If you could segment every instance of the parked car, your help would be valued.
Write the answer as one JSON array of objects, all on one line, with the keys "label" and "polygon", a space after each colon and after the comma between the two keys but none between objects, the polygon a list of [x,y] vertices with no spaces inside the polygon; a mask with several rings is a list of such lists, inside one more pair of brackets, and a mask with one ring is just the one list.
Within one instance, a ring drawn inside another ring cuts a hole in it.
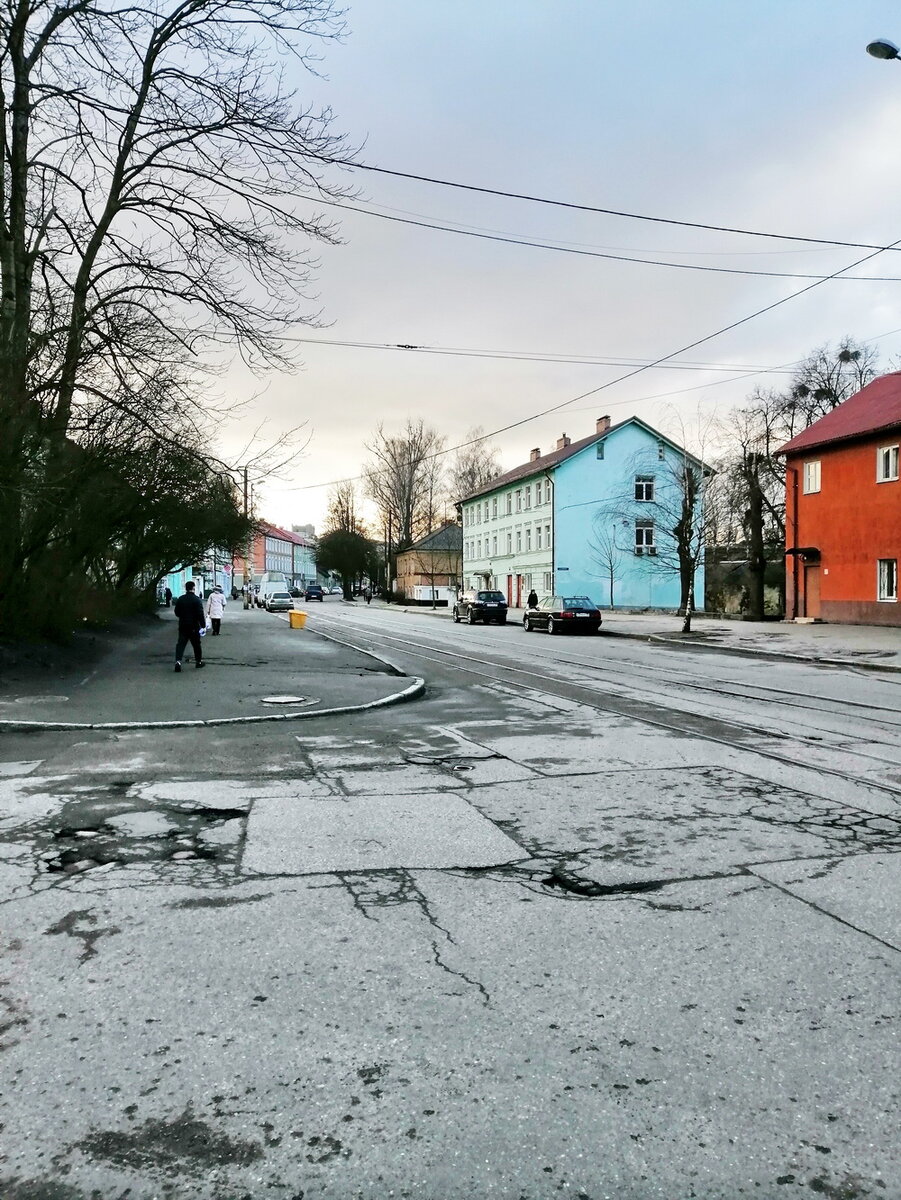
[{"label": "parked car", "polygon": [[505,624],[507,619],[507,600],[501,591],[465,591],[458,599],[453,608],[453,619],[456,624],[465,619],[470,625],[480,621],[487,623],[493,621],[499,624]]},{"label": "parked car", "polygon": [[292,597],[288,591],[273,591],[268,594],[266,599],[265,606],[269,612],[294,610],[294,602]]},{"label": "parked car", "polygon": [[523,625],[526,632],[532,632],[537,629],[544,629],[550,634],[563,633],[569,631],[591,633],[597,633],[602,622],[601,612],[596,604],[586,597],[547,596],[538,602],[537,606],[528,608],[523,617]]},{"label": "parked car", "polygon": [[304,595],[306,601],[314,600],[323,601],[323,589],[321,585],[317,584],[312,584],[307,586]]},{"label": "parked car", "polygon": [[336,585],[328,588],[328,594],[335,595],[343,595],[343,589],[340,585]]}]

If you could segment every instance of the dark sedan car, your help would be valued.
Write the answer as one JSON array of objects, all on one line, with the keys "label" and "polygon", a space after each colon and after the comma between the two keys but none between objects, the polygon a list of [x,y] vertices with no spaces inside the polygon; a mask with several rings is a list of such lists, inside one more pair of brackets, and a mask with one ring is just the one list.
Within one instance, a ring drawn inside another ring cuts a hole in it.
[{"label": "dark sedan car", "polygon": [[304,597],[306,601],[314,600],[323,601],[323,588],[317,584],[311,584],[305,589]]},{"label": "dark sedan car", "polygon": [[507,619],[507,600],[501,591],[468,591],[461,594],[453,608],[453,619],[456,624],[465,619],[470,625],[479,622],[505,624]]},{"label": "dark sedan car", "polygon": [[601,614],[596,604],[586,597],[549,596],[539,601],[538,605],[527,609],[523,618],[523,625],[526,632],[532,632],[537,629],[543,629],[552,634],[567,632],[597,633],[602,622]]}]

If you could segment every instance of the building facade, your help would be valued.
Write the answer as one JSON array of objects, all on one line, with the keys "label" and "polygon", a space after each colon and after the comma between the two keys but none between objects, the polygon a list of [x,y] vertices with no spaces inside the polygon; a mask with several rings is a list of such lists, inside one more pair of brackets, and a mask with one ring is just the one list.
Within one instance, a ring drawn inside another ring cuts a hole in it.
[{"label": "building facade", "polygon": [[457,522],[447,522],[443,527],[421,539],[411,547],[396,556],[396,586],[408,603],[444,607],[453,603],[461,586],[463,531]]},{"label": "building facade", "polygon": [[791,619],[901,626],[901,609],[898,602],[898,567],[901,556],[901,479],[899,475],[899,448],[901,444],[901,373],[894,373],[878,378],[784,445],[779,451],[786,459],[786,610]]},{"label": "building facade", "polygon": [[[252,577],[257,578],[267,573],[282,573],[289,586],[303,587],[318,580],[315,558],[316,544],[314,539],[301,534],[285,530],[265,522],[260,522],[258,531],[253,540],[250,567]],[[241,572],[243,568],[243,560],[236,560],[236,571]]]},{"label": "building facade", "polygon": [[[677,609],[683,598],[672,530],[680,500],[678,478],[687,463],[703,481],[709,472],[703,464],[656,430],[634,417],[613,426],[607,416],[597,420],[594,434],[575,442],[564,434],[550,453],[532,450],[529,461],[501,475],[462,501],[464,586],[489,586],[504,591],[511,606],[522,607],[531,589],[539,594],[585,595],[605,607]],[[702,554],[694,578],[694,608],[702,609],[704,590]],[[697,537],[703,538],[703,491],[697,511]]]}]

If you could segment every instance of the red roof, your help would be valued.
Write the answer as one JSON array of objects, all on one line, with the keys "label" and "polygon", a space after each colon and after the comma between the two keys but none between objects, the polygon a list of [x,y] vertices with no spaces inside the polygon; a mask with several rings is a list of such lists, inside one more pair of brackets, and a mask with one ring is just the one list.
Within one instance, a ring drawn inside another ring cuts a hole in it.
[{"label": "red roof", "polygon": [[265,536],[288,542],[297,545],[310,547],[314,545],[309,539],[302,535],[289,531],[283,529],[265,521],[259,521],[258,525]]},{"label": "red roof", "polygon": [[777,453],[792,454],[831,443],[855,439],[901,426],[901,372],[894,372],[876,379],[782,446]]}]

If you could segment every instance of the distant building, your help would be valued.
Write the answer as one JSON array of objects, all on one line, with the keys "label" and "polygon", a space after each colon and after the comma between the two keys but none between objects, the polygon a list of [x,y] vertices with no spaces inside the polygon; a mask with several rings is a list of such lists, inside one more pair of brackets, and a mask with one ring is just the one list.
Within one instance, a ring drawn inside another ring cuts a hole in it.
[{"label": "distant building", "polygon": [[[509,605],[521,608],[532,588],[539,595],[584,595],[609,607],[678,609],[681,599],[680,577],[672,568],[674,541],[663,518],[671,513],[677,465],[687,458],[706,475],[707,469],[677,444],[634,416],[613,426],[606,415],[597,420],[595,433],[574,443],[565,433],[549,454],[533,448],[529,461],[499,476],[462,501],[464,587],[488,586],[505,592]],[[703,609],[704,573],[702,565],[695,574],[695,608]]]},{"label": "distant building", "polygon": [[[302,588],[318,579],[315,557],[316,544],[314,539],[264,522],[259,522],[259,531],[253,539],[250,568],[253,577],[268,573],[279,572],[284,574],[287,584]],[[239,570],[243,569],[243,560],[238,559],[235,567]]]},{"label": "distant building", "polygon": [[446,522],[441,528],[431,533],[398,555],[396,561],[397,590],[403,592],[407,603],[422,605],[449,606],[456,598],[462,575],[462,555],[463,531],[457,522]]},{"label": "distant building", "polygon": [[316,535],[316,530],[314,524],[298,525],[292,524],[291,529],[292,532],[303,535],[311,539],[315,539]]},{"label": "distant building", "polygon": [[878,378],[785,444],[778,452],[786,457],[786,612],[791,618],[862,624],[901,625],[901,607],[898,603],[898,564],[901,557],[901,481],[899,477],[899,446],[901,442],[901,371]]}]

